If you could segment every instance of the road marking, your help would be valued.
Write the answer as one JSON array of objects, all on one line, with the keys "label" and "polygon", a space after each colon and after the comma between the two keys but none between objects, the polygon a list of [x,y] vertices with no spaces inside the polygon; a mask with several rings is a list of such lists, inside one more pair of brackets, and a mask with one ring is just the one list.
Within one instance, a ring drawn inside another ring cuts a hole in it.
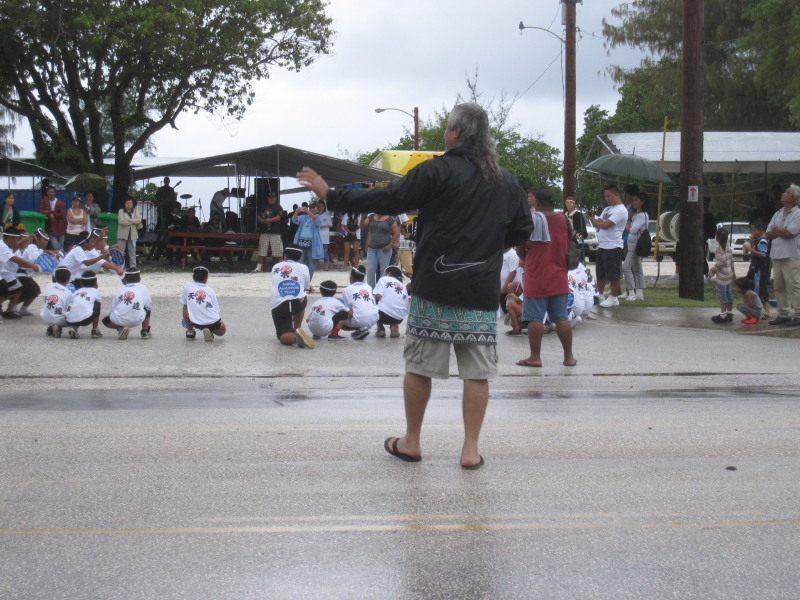
[{"label": "road marking", "polygon": [[[320,533],[359,533],[417,531],[508,531],[553,530],[718,528],[800,526],[800,519],[736,518],[736,514],[726,515],[733,518],[715,519],[670,519],[675,514],[663,513],[664,520],[658,520],[659,514],[643,515],[650,518],[631,519],[629,515],[620,520],[613,519],[616,515],[584,515],[588,520],[545,521],[524,515],[514,516],[424,515],[403,515],[386,517],[370,516],[316,517],[302,517],[291,520],[300,521],[330,521],[317,524],[223,526],[85,528],[0,528],[0,535],[204,535],[235,534],[297,534]],[[368,523],[364,521],[389,521],[384,524],[378,522]],[[455,523],[441,522],[450,520],[462,521]]]}]

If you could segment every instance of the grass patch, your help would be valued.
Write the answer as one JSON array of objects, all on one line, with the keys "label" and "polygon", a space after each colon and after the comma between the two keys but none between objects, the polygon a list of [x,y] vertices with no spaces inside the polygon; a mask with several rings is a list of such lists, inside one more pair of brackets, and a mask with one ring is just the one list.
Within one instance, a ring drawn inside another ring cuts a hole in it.
[{"label": "grass patch", "polygon": [[677,286],[673,287],[664,287],[660,286],[655,288],[651,287],[644,290],[645,301],[628,302],[622,301],[621,304],[634,306],[653,307],[714,307],[719,308],[719,300],[716,289],[708,286],[705,287],[704,294],[704,300],[700,301],[680,298]]}]

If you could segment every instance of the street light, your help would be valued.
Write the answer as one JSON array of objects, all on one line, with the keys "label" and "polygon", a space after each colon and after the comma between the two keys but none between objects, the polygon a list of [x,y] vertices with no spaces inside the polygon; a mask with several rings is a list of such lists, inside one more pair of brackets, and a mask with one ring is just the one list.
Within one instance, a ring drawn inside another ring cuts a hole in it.
[{"label": "street light", "polygon": [[531,26],[525,26],[521,20],[519,24],[520,35],[524,29],[536,29],[544,31],[561,41],[565,48],[565,111],[564,134],[564,167],[563,190],[564,199],[575,194],[576,148],[576,3],[582,3],[582,0],[560,0],[565,9],[563,21],[566,33],[564,39],[546,28]]},{"label": "street light", "polygon": [[374,112],[379,113],[392,110],[401,112],[411,117],[414,121],[414,150],[417,151],[419,150],[419,111],[418,107],[414,107],[413,114],[405,110],[397,108],[376,108]]}]

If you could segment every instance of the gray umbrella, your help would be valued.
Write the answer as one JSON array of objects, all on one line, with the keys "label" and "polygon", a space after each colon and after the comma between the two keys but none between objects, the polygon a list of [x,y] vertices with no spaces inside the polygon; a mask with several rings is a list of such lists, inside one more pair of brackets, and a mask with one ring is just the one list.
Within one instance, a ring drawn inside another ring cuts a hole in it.
[{"label": "gray umbrella", "polygon": [[667,183],[672,183],[671,178],[660,167],[650,160],[634,154],[615,153],[602,156],[587,164],[584,169],[593,172],[624,177],[629,177],[643,180]]},{"label": "gray umbrella", "polygon": [[93,173],[83,173],[74,176],[66,182],[65,187],[66,190],[80,193],[99,190],[107,188],[107,182],[104,177]]}]

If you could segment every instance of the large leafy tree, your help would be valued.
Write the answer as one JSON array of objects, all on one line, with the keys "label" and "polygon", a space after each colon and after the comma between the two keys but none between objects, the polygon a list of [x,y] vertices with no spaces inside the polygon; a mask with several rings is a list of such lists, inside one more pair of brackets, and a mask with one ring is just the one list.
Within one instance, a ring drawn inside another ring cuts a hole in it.
[{"label": "large leafy tree", "polygon": [[767,90],[778,101],[788,106],[794,125],[800,126],[800,44],[796,41],[797,33],[800,28],[800,5],[794,0],[751,0],[745,12],[752,24],[748,33],[739,41],[739,48],[756,66],[756,80],[760,88]]},{"label": "large leafy tree", "polygon": [[[704,66],[705,80],[705,130],[786,130],[792,127],[788,109],[778,94],[768,86],[758,84],[756,79],[757,65],[753,55],[741,42],[757,24],[750,10],[753,0],[705,0],[705,16]],[[648,53],[637,68],[625,69],[615,66],[609,70],[618,84],[632,84],[640,90],[648,90],[648,99],[642,106],[646,113],[669,115],[680,105],[682,34],[682,0],[631,0],[612,10],[613,16],[621,22],[615,25],[604,19],[603,31],[609,47],[629,46]],[[762,0],[760,4],[790,4],[779,0]],[[787,47],[793,43],[787,36]]]},{"label": "large leafy tree", "polygon": [[221,113],[233,118],[240,117],[253,100],[250,81],[266,78],[272,66],[298,70],[310,64],[319,53],[327,53],[332,33],[322,0],[39,0],[4,0],[0,5],[0,86],[14,89],[16,97],[0,96],[0,105],[29,120],[38,159],[51,167],[63,162],[79,171],[101,169],[105,156],[114,156],[114,196],[119,202],[130,186],[130,165],[135,155],[146,148],[151,136],[168,125],[174,127],[178,116],[185,111]]}]

